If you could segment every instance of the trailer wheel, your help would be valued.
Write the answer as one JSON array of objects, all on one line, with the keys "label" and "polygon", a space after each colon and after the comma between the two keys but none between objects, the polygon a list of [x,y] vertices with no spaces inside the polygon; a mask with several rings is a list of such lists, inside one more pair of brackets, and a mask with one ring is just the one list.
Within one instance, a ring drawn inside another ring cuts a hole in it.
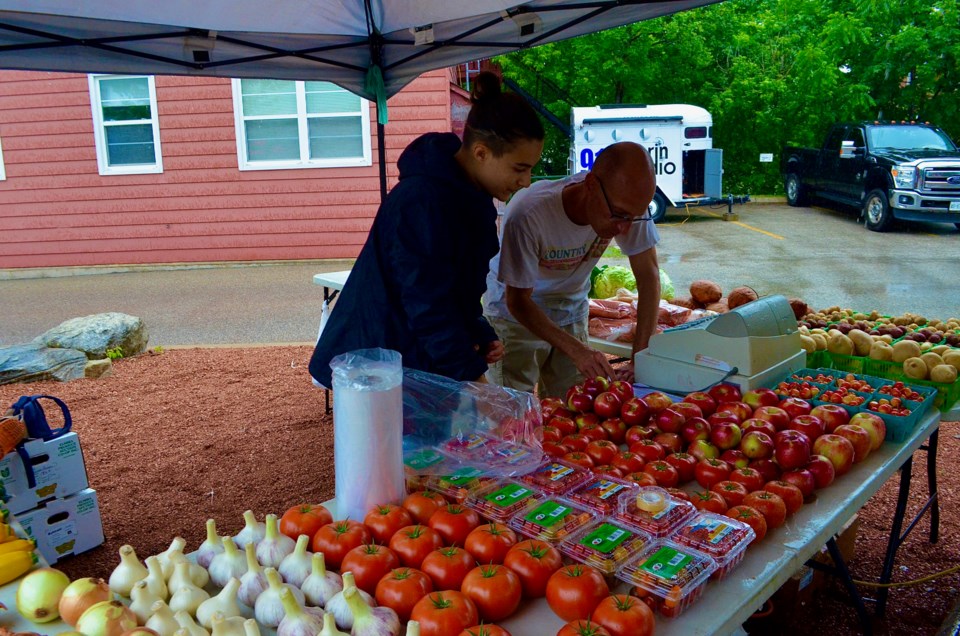
[{"label": "trailer wheel", "polygon": [[668,205],[667,201],[664,195],[657,191],[654,196],[648,208],[648,214],[655,223],[662,221],[665,216]]},{"label": "trailer wheel", "polygon": [[878,232],[885,232],[891,228],[893,221],[893,216],[891,212],[886,192],[881,189],[874,189],[868,193],[864,205],[863,211],[865,218],[865,222],[867,229]]},{"label": "trailer wheel", "polygon": [[789,206],[796,207],[804,207],[807,203],[807,197],[799,176],[795,173],[790,173],[786,176],[785,183],[786,198]]}]

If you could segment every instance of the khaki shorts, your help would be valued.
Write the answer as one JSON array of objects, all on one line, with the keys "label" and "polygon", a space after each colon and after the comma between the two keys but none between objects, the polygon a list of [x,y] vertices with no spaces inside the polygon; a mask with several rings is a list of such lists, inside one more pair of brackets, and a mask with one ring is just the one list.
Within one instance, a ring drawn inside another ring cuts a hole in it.
[{"label": "khaki shorts", "polygon": [[[487,316],[488,321],[498,334],[505,351],[503,359],[491,366],[487,374],[488,381],[513,389],[531,392],[537,387],[538,396],[542,398],[549,396],[563,397],[569,388],[584,380],[570,358],[516,322]],[[588,337],[586,320],[560,328],[586,344]]]}]

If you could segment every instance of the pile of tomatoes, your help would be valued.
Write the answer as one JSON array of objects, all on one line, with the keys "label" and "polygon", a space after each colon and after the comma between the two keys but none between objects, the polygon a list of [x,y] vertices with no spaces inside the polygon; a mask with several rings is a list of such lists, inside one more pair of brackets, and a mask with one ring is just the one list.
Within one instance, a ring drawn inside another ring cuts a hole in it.
[{"label": "pile of tomatoes", "polygon": [[362,521],[333,519],[325,507],[314,505],[294,506],[282,516],[281,531],[294,538],[304,533],[312,537],[311,549],[323,553],[328,568],[353,573],[357,587],[372,595],[379,605],[393,609],[402,621],[417,620],[423,636],[509,636],[509,632],[495,623],[514,614],[523,599],[545,598],[552,609],[567,623],[558,634],[565,636],[646,636],[654,632],[654,613],[643,601],[630,595],[611,595],[606,578],[596,569],[583,564],[563,565],[562,555],[554,545],[538,540],[522,540],[506,524],[482,522],[474,511],[431,491],[420,491],[409,494],[401,505],[384,504],[373,507]]}]

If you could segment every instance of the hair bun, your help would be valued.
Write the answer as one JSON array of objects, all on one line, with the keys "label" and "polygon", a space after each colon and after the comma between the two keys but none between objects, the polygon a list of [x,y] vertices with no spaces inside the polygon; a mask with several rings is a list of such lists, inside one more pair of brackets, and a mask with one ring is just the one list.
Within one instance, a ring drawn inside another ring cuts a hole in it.
[{"label": "hair bun", "polygon": [[488,71],[483,71],[477,75],[471,88],[471,103],[475,104],[486,100],[495,99],[501,94],[501,80],[495,73]]}]

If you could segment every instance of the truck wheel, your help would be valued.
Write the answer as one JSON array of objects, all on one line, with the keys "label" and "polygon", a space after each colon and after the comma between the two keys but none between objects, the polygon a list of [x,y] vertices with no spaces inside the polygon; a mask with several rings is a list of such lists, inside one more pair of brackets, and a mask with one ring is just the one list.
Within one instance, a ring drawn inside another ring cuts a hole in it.
[{"label": "truck wheel", "polygon": [[655,223],[659,223],[665,216],[668,205],[667,201],[664,195],[657,191],[654,196],[648,208],[648,214]]},{"label": "truck wheel", "polygon": [[788,205],[795,207],[802,207],[806,205],[807,201],[807,197],[799,176],[795,173],[791,173],[786,176],[785,184],[786,197]]},{"label": "truck wheel", "polygon": [[878,232],[884,232],[890,229],[893,221],[893,216],[891,212],[886,192],[881,189],[875,189],[868,193],[864,204],[863,211],[867,229]]}]

